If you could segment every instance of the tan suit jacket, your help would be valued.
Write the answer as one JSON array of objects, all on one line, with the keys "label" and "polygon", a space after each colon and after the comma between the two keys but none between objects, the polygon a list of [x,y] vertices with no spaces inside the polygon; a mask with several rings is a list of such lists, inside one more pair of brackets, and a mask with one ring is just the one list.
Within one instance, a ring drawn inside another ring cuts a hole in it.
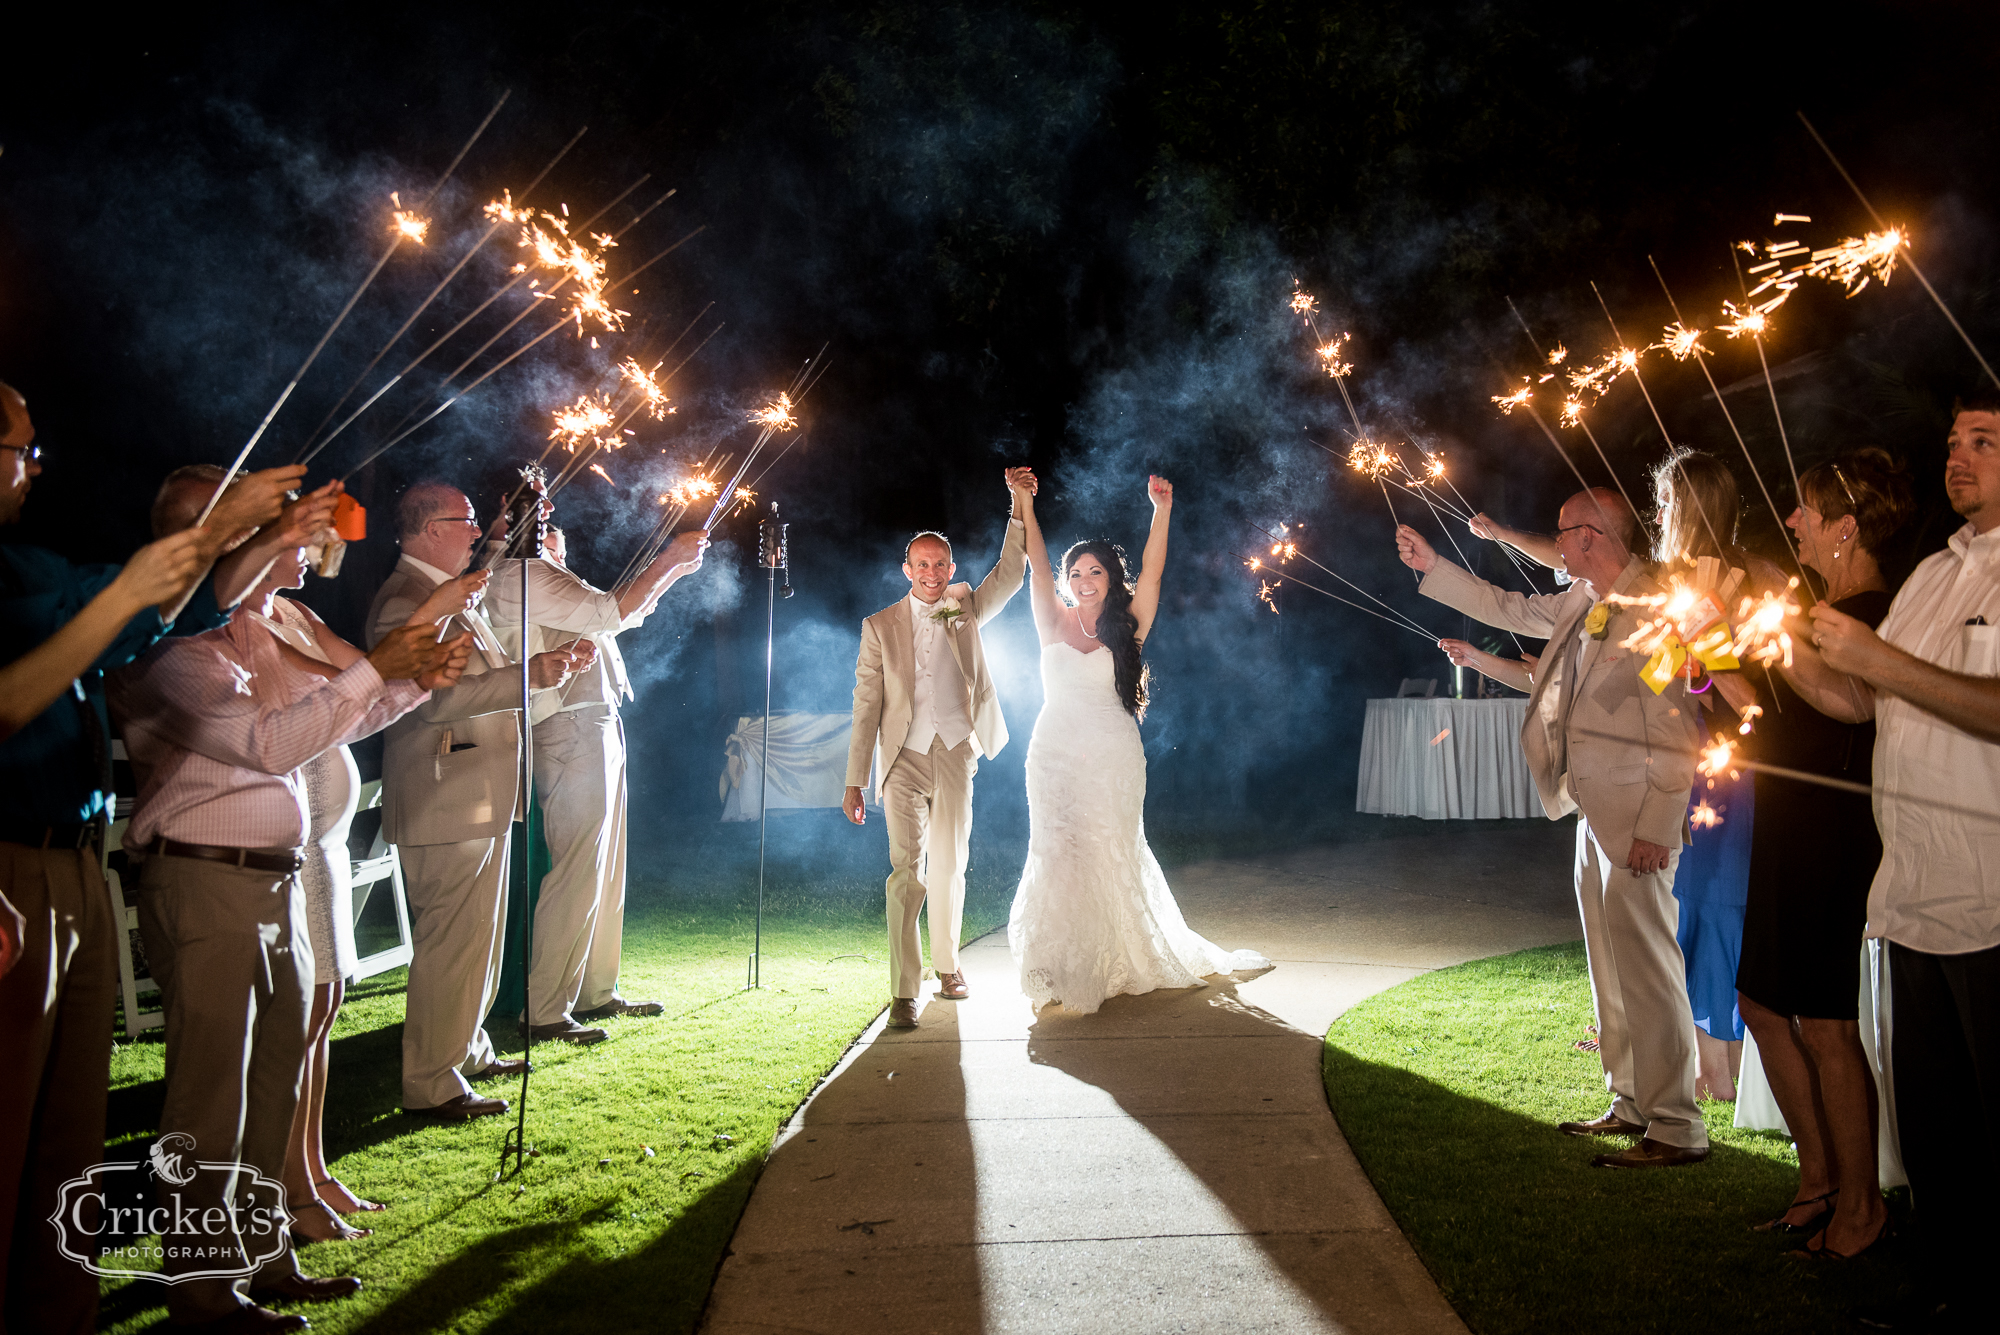
[{"label": "tan suit jacket", "polygon": [[[878,789],[908,735],[914,713],[915,649],[907,596],[864,620],[853,698],[853,721],[845,786],[866,786],[873,762]],[[960,599],[964,626],[945,635],[970,695],[967,714],[972,723],[975,754],[982,757],[996,755],[1007,743],[1007,729],[981,645],[980,628],[998,614],[1022,585],[1025,572],[1025,527],[1010,519],[1000,557],[984,582]]]},{"label": "tan suit jacket", "polygon": [[[440,691],[386,729],[383,771],[384,840],[402,845],[448,844],[503,835],[514,818],[519,797],[521,681],[518,666],[501,655],[479,648],[476,638],[470,660],[458,686]],[[438,584],[406,558],[401,559],[374,599],[368,618],[368,642],[371,648],[390,631],[402,625]],[[454,617],[445,632],[447,638],[470,629],[463,618]]]},{"label": "tan suit jacket", "polygon": [[[1641,624],[1641,609],[1614,605],[1605,637],[1578,641],[1593,601],[1580,583],[1556,595],[1527,595],[1497,588],[1440,557],[1420,586],[1421,593],[1489,625],[1549,640],[1535,675],[1522,735],[1523,749],[1547,814],[1554,820],[1580,808],[1613,866],[1624,866],[1635,837],[1670,848],[1685,842],[1687,809],[1699,750],[1694,704],[1680,679],[1656,696],[1638,675],[1646,659],[1620,646]],[[1660,590],[1651,563],[1635,556],[1621,573],[1610,592],[1635,596]]]}]

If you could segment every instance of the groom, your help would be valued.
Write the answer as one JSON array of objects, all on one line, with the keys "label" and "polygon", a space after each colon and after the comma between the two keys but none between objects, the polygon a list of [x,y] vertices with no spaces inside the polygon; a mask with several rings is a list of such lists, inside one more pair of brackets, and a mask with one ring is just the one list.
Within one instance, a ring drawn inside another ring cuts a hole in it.
[{"label": "groom", "polygon": [[873,763],[889,835],[892,870],[886,885],[892,1000],[890,1027],[915,1028],[923,959],[917,926],[919,911],[928,900],[932,959],[943,999],[962,1000],[969,995],[958,958],[977,760],[1000,752],[1008,736],[981,644],[980,631],[1021,587],[1025,571],[1025,533],[1018,496],[1037,488],[1032,469],[1016,467],[1004,475],[1014,504],[999,561],[977,589],[951,583],[956,570],[948,540],[936,532],[921,532],[907,544],[902,572],[912,585],[908,596],[864,621],[857,667],[844,811],[856,826],[865,822],[863,790]]}]

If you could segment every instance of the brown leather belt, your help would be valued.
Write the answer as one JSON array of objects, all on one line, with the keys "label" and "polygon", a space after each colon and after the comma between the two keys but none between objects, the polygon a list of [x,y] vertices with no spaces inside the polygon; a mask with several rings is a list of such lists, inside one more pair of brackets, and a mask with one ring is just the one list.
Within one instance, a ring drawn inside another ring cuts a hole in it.
[{"label": "brown leather belt", "polygon": [[287,875],[298,872],[303,864],[303,853],[296,849],[283,852],[263,851],[229,847],[188,844],[170,840],[162,836],[155,839],[145,850],[149,855],[177,857],[212,861],[248,869]]}]

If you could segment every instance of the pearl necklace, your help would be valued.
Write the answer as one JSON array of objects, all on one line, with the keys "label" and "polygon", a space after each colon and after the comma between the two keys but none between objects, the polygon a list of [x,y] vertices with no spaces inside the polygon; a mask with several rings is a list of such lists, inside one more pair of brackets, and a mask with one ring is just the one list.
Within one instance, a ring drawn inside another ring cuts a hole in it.
[{"label": "pearl necklace", "polygon": [[1080,631],[1085,634],[1088,638],[1095,640],[1099,638],[1098,634],[1090,631],[1084,627],[1082,622],[1080,606],[1075,609]]}]

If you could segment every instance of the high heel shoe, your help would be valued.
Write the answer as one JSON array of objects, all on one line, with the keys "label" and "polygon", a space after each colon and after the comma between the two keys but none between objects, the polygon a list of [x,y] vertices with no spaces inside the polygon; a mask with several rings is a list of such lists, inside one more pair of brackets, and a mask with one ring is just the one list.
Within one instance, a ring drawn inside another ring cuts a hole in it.
[{"label": "high heel shoe", "polygon": [[[1885,1217],[1874,1238],[1852,1253],[1839,1252],[1825,1245],[1825,1228],[1821,1229],[1803,1249],[1794,1249],[1790,1255],[1813,1260],[1826,1260],[1844,1262],[1856,1260],[1877,1248],[1893,1236],[1893,1229],[1890,1220]],[[1812,1245],[1813,1240],[1821,1243],[1816,1247]]]},{"label": "high heel shoe", "polygon": [[[316,1199],[305,1204],[300,1212],[294,1215],[291,1232],[295,1247],[327,1242],[350,1242],[372,1235],[373,1229],[357,1228],[348,1224],[324,1201]],[[308,1219],[323,1221],[313,1225],[313,1229],[327,1230],[322,1233],[301,1226]]]},{"label": "high heel shoe", "polygon": [[[1764,1232],[1773,1232],[1785,1235],[1812,1235],[1824,1230],[1834,1212],[1834,1206],[1828,1202],[1840,1193],[1837,1188],[1819,1196],[1794,1202],[1780,1215],[1763,1223],[1753,1225],[1753,1231]],[[1822,1208],[1814,1212],[1804,1223],[1796,1224],[1786,1222],[1785,1216],[1800,1206],[1819,1204]]]}]

